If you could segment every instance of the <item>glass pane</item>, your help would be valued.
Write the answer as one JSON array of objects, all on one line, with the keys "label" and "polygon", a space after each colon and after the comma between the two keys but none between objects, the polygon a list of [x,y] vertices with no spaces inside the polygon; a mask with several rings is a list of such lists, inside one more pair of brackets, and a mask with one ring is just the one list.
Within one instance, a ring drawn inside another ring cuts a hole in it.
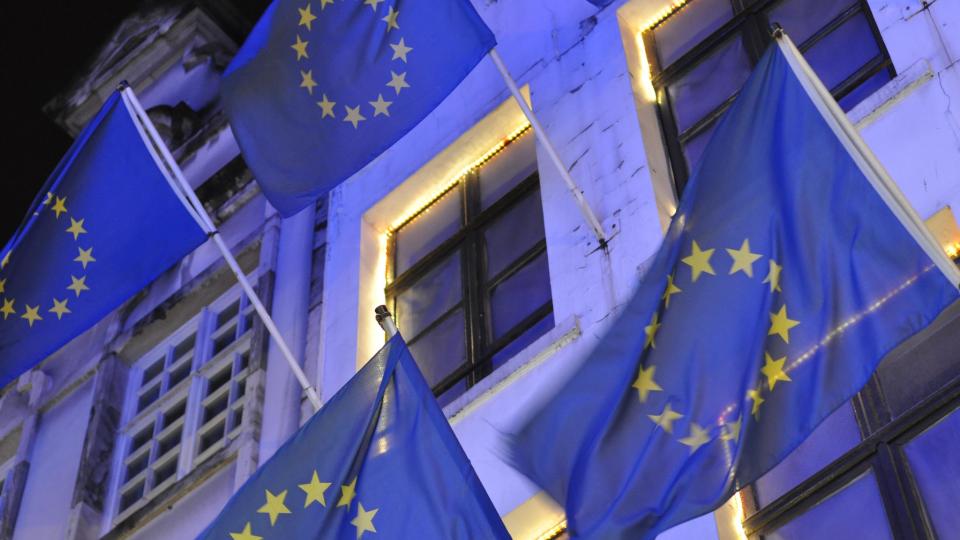
[{"label": "glass pane", "polygon": [[397,277],[455,233],[462,226],[462,216],[461,189],[459,185],[452,189],[409,222],[395,232],[395,264],[394,275]]},{"label": "glass pane", "polygon": [[960,302],[956,302],[946,310],[926,329],[903,344],[885,358],[878,367],[877,375],[892,416],[897,417],[921,400],[931,395],[950,381],[960,376],[960,309]]},{"label": "glass pane", "polygon": [[212,355],[215,356],[225,349],[236,340],[237,328],[237,324],[235,323],[226,329],[219,332],[217,337],[214,340]]},{"label": "glass pane", "polygon": [[398,325],[403,334],[411,339],[415,338],[419,332],[459,302],[461,298],[461,276],[459,251],[449,257],[421,278],[412,286],[398,295],[396,299],[396,312]]},{"label": "glass pane", "polygon": [[147,368],[144,370],[142,382],[143,381],[142,386],[145,386],[150,382],[158,375],[163,371],[164,364],[165,358],[161,357],[155,361]]},{"label": "glass pane", "polygon": [[420,368],[428,384],[433,387],[453,371],[465,363],[466,359],[465,336],[465,322],[462,309],[458,309],[437,326],[411,343],[409,347],[412,355]]},{"label": "glass pane", "polygon": [[160,429],[163,429],[171,425],[184,416],[186,405],[186,401],[184,400],[164,411]]},{"label": "glass pane", "polygon": [[146,469],[149,459],[149,452],[146,452],[141,456],[127,466],[124,482],[128,481],[136,476]]},{"label": "glass pane", "polygon": [[865,99],[881,88],[892,79],[891,75],[887,69],[883,69],[862,83],[841,99],[839,101],[841,108],[845,111],[849,111]]},{"label": "glass pane", "polygon": [[879,55],[880,51],[865,15],[860,13],[826,36],[803,54],[828,89],[832,89],[874,58]]},{"label": "glass pane", "polygon": [[485,209],[501,198],[523,180],[536,171],[536,137],[529,131],[522,136],[512,142],[483,166],[479,172],[482,209]]},{"label": "glass pane", "polygon": [[779,464],[754,483],[758,506],[765,506],[776,499],[859,443],[860,435],[850,402],[842,406],[821,423],[808,438]]},{"label": "glass pane", "polygon": [[216,327],[220,328],[238,314],[241,300],[237,299],[229,306],[218,313],[216,321]]},{"label": "glass pane", "polygon": [[751,71],[750,63],[741,39],[737,37],[723,45],[675,82],[668,87],[670,97],[679,132],[683,132],[716,108],[741,88]]},{"label": "glass pane", "polygon": [[658,58],[662,68],[666,68],[695,45],[702,41],[726,22],[732,18],[731,0],[693,0],[654,29],[654,34]]},{"label": "glass pane", "polygon": [[498,339],[551,298],[549,273],[547,265],[546,253],[543,253],[496,287],[491,294],[490,302],[492,313],[492,323],[494,339]]},{"label": "glass pane", "polygon": [[516,260],[536,243],[544,238],[543,217],[539,188],[512,206],[507,212],[496,219],[484,232],[487,271],[486,276],[488,280],[495,276]]},{"label": "glass pane", "polygon": [[907,444],[904,449],[934,528],[940,538],[948,538],[960,531],[960,515],[957,511],[960,494],[960,410],[954,410],[950,415],[942,419]]},{"label": "glass pane", "polygon": [[195,344],[196,334],[192,334],[183,340],[174,348],[174,352],[173,356],[175,361],[179,359],[188,353],[192,353]]},{"label": "glass pane", "polygon": [[843,488],[776,531],[763,536],[769,540],[783,540],[825,538],[861,538],[875,540],[893,538],[884,509],[874,474],[868,471]]},{"label": "glass pane", "polygon": [[496,369],[501,365],[508,361],[541,336],[554,327],[554,320],[552,312],[546,316],[500,350],[492,358],[493,368]]},{"label": "glass pane", "polygon": [[779,23],[789,35],[796,44],[801,44],[818,31],[854,4],[856,0],[784,0],[768,11],[768,20],[771,24]]},{"label": "glass pane", "polygon": [[716,127],[718,122],[714,121],[710,126],[696,136],[686,142],[683,148],[687,163],[689,173],[692,175],[695,170],[697,165],[702,157],[704,151]]}]

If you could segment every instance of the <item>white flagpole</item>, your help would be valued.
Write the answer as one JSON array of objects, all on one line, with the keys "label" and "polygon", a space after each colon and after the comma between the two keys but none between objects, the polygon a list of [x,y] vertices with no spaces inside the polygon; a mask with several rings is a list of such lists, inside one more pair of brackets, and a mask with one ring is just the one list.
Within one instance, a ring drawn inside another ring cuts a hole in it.
[{"label": "white flagpole", "polygon": [[125,101],[147,133],[155,149],[159,151],[163,162],[167,168],[165,173],[172,188],[188,211],[213,241],[237,279],[270,334],[273,338],[315,410],[319,410],[321,405],[318,394],[303,371],[270,315],[237,262],[208,214],[185,178],[176,161],[157,132],[153,124],[139,102],[131,88],[125,87],[122,92]]},{"label": "white flagpole", "polygon": [[860,169],[877,192],[898,219],[951,283],[960,288],[960,270],[947,256],[916,212],[832,96],[789,37],[780,27],[774,30],[773,35],[780,49],[810,98],[857,164]]},{"label": "white flagpole", "polygon": [[531,124],[537,137],[543,145],[548,155],[559,171],[568,189],[573,195],[582,213],[584,218],[602,247],[606,248],[607,240],[601,224],[589,206],[581,191],[572,178],[543,127],[524,99],[516,83],[503,62],[496,48],[492,48],[488,54],[501,74],[507,86],[521,109]]}]

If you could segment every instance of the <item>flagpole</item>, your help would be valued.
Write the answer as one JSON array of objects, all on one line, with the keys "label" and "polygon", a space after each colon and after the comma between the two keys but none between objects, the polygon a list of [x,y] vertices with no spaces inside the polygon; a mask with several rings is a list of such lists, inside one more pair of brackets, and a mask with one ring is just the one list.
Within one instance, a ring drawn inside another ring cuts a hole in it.
[{"label": "flagpole", "polygon": [[376,320],[381,327],[386,333],[389,339],[398,333],[398,329],[388,308],[384,305],[380,305],[375,308],[375,314]]},{"label": "flagpole", "polygon": [[897,218],[950,282],[960,288],[960,270],[948,257],[894,181],[834,99],[784,30],[776,24],[772,34],[792,69],[813,102],[851,155],[868,180]]},{"label": "flagpole", "polygon": [[602,226],[585,199],[581,190],[575,183],[548,136],[545,130],[534,113],[527,104],[520,91],[516,82],[507,69],[496,48],[492,48],[489,52],[490,57],[498,69],[511,93],[521,109],[531,124],[537,137],[543,145],[549,157],[559,171],[568,189],[573,195],[585,220],[598,240],[602,248],[607,247],[607,240]]},{"label": "flagpole", "polygon": [[154,146],[158,150],[167,169],[165,176],[173,176],[171,187],[200,226],[214,242],[227,264],[234,274],[248,298],[271,335],[315,410],[319,410],[321,405],[319,397],[270,315],[200,201],[185,178],[179,166],[129,86],[125,86],[122,90],[124,96],[131,107],[140,123],[146,130]]}]

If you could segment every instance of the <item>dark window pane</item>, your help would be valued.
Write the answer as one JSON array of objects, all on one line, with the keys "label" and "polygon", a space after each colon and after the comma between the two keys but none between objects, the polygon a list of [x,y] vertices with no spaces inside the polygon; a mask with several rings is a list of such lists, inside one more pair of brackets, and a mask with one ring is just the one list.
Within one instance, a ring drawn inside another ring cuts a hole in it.
[{"label": "dark window pane", "polygon": [[137,411],[138,413],[144,410],[159,398],[161,391],[160,383],[158,381],[154,386],[143,392],[139,398]]},{"label": "dark window pane", "polygon": [[732,18],[731,0],[692,0],[676,13],[671,16],[654,30],[654,34],[658,57],[662,68],[666,68],[695,45],[707,37],[724,23]]},{"label": "dark window pane", "polygon": [[173,356],[175,361],[180,358],[189,353],[193,353],[196,338],[196,334],[192,334],[182,341],[175,347]]},{"label": "dark window pane", "polygon": [[669,85],[668,90],[679,132],[683,132],[716,108],[739,90],[750,74],[751,66],[741,39],[737,37],[723,45],[675,82]]},{"label": "dark window pane", "polygon": [[856,0],[784,0],[768,11],[768,20],[771,24],[776,23],[780,24],[796,44],[801,44],[818,31],[854,4]]},{"label": "dark window pane", "polygon": [[172,388],[188,377],[191,371],[191,360],[184,360],[170,372],[168,388]]},{"label": "dark window pane", "polygon": [[216,327],[220,328],[238,314],[239,310],[240,301],[238,298],[229,306],[218,313],[216,321]]},{"label": "dark window pane", "polygon": [[130,448],[130,453],[132,453],[151,440],[153,435],[154,425],[151,423],[142,429],[133,436]]},{"label": "dark window pane", "polygon": [[403,333],[411,339],[415,338],[423,329],[459,302],[461,297],[461,272],[459,251],[455,253],[418,280],[415,284],[398,295],[396,299],[396,314],[399,327]]},{"label": "dark window pane", "polygon": [[143,496],[145,483],[142,481],[122,493],[119,510],[122,512],[127,509],[137,502]]},{"label": "dark window pane", "polygon": [[168,479],[173,477],[175,475],[177,467],[177,458],[171,458],[163,465],[156,470],[155,473],[154,488]]},{"label": "dark window pane", "polygon": [[508,361],[541,336],[554,327],[554,322],[553,313],[551,312],[495,354],[492,358],[493,368],[496,369],[501,365]]},{"label": "dark window pane", "polygon": [[225,349],[236,340],[237,328],[237,324],[233,324],[219,334],[219,337],[215,338],[213,348],[212,355],[215,356]]},{"label": "dark window pane", "polygon": [[411,343],[409,348],[429,385],[434,386],[453,371],[465,363],[466,359],[465,338],[465,322],[462,310],[457,310],[437,326]]},{"label": "dark window pane", "polygon": [[178,446],[181,440],[182,428],[179,428],[166,435],[163,439],[159,441],[158,456],[162,456],[177,446]]},{"label": "dark window pane", "polygon": [[214,426],[201,434],[199,442],[199,452],[201,453],[207,450],[216,444],[224,437],[226,422],[224,421],[220,421]]},{"label": "dark window pane", "polygon": [[827,88],[832,89],[881,53],[872,32],[865,14],[859,13],[829,34],[803,54]]},{"label": "dark window pane", "polygon": [[512,142],[483,166],[479,172],[481,199],[482,208],[486,209],[502,197],[518,184],[536,171],[536,139],[530,131]]},{"label": "dark window pane", "polygon": [[186,405],[186,400],[184,400],[164,411],[161,426],[161,430],[171,425],[184,416]]},{"label": "dark window pane", "polygon": [[484,232],[485,247],[487,264],[487,280],[495,276],[544,237],[542,206],[540,199],[540,192],[538,188],[512,206],[507,212],[496,219]]},{"label": "dark window pane", "polygon": [[954,410],[950,415],[942,419],[907,444],[904,449],[933,525],[940,538],[948,538],[960,531],[960,514],[957,510],[960,499],[960,410]]},{"label": "dark window pane", "polygon": [[839,100],[839,104],[844,111],[849,111],[865,99],[881,88],[892,79],[891,75],[887,69],[883,69],[866,80],[845,96]]},{"label": "dark window pane", "polygon": [[847,402],[824,421],[805,441],[777,466],[755,482],[755,487],[758,505],[764,506],[776,499],[859,443],[860,437],[858,428],[851,405]]},{"label": "dark window pane", "polygon": [[689,140],[684,145],[684,152],[687,162],[689,173],[692,175],[698,164],[718,122],[715,121],[703,131]]},{"label": "dark window pane", "polygon": [[211,395],[230,381],[232,365],[228,364],[210,378],[207,390],[207,396]]},{"label": "dark window pane", "polygon": [[769,540],[784,540],[826,538],[859,538],[875,540],[893,538],[891,533],[874,474],[867,472],[831,496],[789,523],[772,533],[763,536]]},{"label": "dark window pane", "polygon": [[543,253],[496,287],[492,292],[490,301],[494,339],[498,339],[550,299],[550,281],[546,253]]},{"label": "dark window pane", "polygon": [[462,212],[461,189],[458,185],[444,195],[407,224],[403,226],[395,232],[395,262],[396,266],[394,273],[398,276],[456,232],[462,226]]},{"label": "dark window pane", "polygon": [[126,469],[126,474],[124,478],[124,483],[136,476],[145,469],[148,464],[150,452],[145,452],[138,458],[129,464]]},{"label": "dark window pane", "polygon": [[143,381],[142,386],[145,386],[150,382],[158,375],[163,371],[164,364],[165,358],[161,357],[150,365],[144,372],[142,381]]}]

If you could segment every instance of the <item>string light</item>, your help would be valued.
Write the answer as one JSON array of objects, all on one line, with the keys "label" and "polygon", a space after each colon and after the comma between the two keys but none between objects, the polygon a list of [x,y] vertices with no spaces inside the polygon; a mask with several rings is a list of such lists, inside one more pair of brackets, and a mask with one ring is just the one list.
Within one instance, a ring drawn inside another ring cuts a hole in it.
[{"label": "string light", "polygon": [[556,539],[559,535],[566,531],[567,527],[567,522],[568,521],[564,520],[559,523],[547,531],[538,536],[536,540],[552,540]]},{"label": "string light", "polygon": [[955,242],[945,246],[944,249],[948,257],[954,260],[960,259],[960,242]]},{"label": "string light", "polygon": [[674,0],[662,8],[651,17],[643,26],[642,32],[652,30],[678,11],[688,4],[690,0]]},{"label": "string light", "polygon": [[471,173],[477,170],[499,153],[508,145],[528,132],[531,128],[530,123],[524,123],[478,158],[453,175],[447,181],[442,183],[428,195],[417,200],[411,205],[411,209],[401,215],[388,229],[386,233],[388,237],[393,235],[397,230],[422,214],[429,213],[431,206],[435,203],[461,182]]}]

